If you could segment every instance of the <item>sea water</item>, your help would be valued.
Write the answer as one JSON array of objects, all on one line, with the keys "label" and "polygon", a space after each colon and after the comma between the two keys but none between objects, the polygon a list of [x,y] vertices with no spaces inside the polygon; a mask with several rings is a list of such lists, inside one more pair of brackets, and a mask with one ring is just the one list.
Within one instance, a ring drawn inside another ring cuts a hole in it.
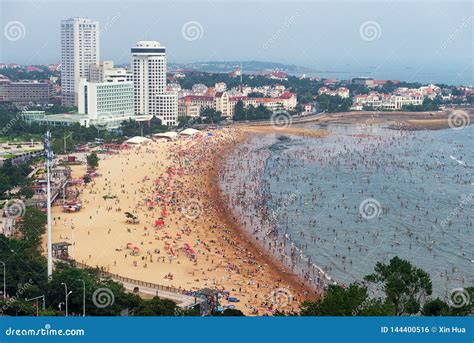
[{"label": "sea water", "polygon": [[329,126],[330,136],[323,138],[305,138],[278,134],[253,137],[250,141],[238,148],[235,154],[228,160],[221,184],[235,214],[262,248],[268,251],[315,286],[334,282],[345,284],[362,280],[365,275],[372,273],[377,260],[387,263],[395,255],[430,273],[435,294],[442,296],[455,287],[465,287],[474,285],[474,242],[473,238],[474,198],[474,126],[458,130],[449,129],[433,131],[401,131],[361,125],[357,126]]}]

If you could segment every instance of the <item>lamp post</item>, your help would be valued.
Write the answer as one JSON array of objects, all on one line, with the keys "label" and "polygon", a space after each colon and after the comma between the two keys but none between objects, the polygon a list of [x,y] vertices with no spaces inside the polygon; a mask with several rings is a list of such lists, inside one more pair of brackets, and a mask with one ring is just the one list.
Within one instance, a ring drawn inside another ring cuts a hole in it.
[{"label": "lamp post", "polygon": [[82,279],[78,279],[78,281],[81,281],[83,285],[83,317],[85,317],[86,310],[85,307],[85,302],[86,290],[85,281]]},{"label": "lamp post", "polygon": [[64,285],[65,289],[65,314],[67,318],[68,315],[68,299],[69,295],[73,292],[71,291],[68,292],[68,291],[66,283],[62,283],[60,284]]},{"label": "lamp post", "polygon": [[36,300],[37,317],[38,315],[39,317],[39,311],[38,300],[42,298],[42,306],[43,312],[45,309],[45,295],[42,295],[37,297],[29,299],[25,298],[25,301],[31,301]]},{"label": "lamp post", "polygon": [[74,231],[75,227],[74,225],[71,221],[71,229],[72,239],[73,259],[75,259],[75,229]]},{"label": "lamp post", "polygon": [[67,142],[66,140],[71,137],[72,137],[72,133],[70,131],[69,134],[66,136],[65,132],[64,135],[64,154],[68,153],[67,152]]},{"label": "lamp post", "polygon": [[53,160],[53,154],[51,144],[51,134],[49,129],[46,134],[44,143],[46,159],[47,183],[47,272],[48,280],[52,280],[52,271],[53,267],[52,258],[52,231],[51,208],[51,193],[50,176],[50,172],[51,164]]},{"label": "lamp post", "polygon": [[4,262],[2,261],[0,261],[0,262],[3,266],[3,300],[7,299],[6,298],[6,266]]}]

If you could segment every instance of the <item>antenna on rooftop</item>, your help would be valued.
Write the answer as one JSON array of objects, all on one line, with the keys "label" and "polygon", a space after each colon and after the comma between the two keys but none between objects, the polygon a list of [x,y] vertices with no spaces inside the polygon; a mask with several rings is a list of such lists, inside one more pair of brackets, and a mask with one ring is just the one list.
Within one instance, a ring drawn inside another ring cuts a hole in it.
[{"label": "antenna on rooftop", "polygon": [[242,68],[243,64],[241,60],[240,73],[240,83],[242,87],[242,80],[243,70],[243,66]]}]

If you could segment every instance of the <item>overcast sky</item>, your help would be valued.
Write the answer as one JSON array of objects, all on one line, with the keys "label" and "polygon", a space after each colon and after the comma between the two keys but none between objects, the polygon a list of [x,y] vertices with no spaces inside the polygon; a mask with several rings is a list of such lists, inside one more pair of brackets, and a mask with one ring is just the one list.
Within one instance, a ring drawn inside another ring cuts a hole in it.
[{"label": "overcast sky", "polygon": [[88,1],[0,0],[0,15],[3,34],[0,39],[0,62],[29,64],[52,63],[60,60],[60,20],[72,17],[86,17],[100,21],[101,28],[101,60],[113,60],[117,63],[128,63],[130,59],[130,47],[140,40],[156,40],[167,47],[169,62],[181,62],[228,60],[260,60],[307,66],[322,71],[346,72],[384,78],[398,78],[410,81],[427,80],[457,84],[473,84],[473,3],[469,1],[296,1],[150,1],[98,0]]}]

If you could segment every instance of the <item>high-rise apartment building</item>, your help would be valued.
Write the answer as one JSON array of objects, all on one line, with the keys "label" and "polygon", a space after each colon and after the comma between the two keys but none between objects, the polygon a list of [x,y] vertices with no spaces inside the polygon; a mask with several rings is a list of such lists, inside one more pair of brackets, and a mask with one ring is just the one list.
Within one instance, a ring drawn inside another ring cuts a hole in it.
[{"label": "high-rise apartment building", "polygon": [[178,109],[177,102],[177,94],[168,92],[166,88],[166,48],[155,41],[140,41],[131,49],[132,57],[131,66],[133,75],[134,89],[134,106],[136,115],[155,116],[161,120],[164,125],[172,126],[177,124],[177,114]]},{"label": "high-rise apartment building", "polygon": [[90,65],[98,63],[100,58],[99,46],[99,23],[90,19],[78,18],[70,18],[61,22],[61,76],[62,104],[66,106],[77,106],[77,88],[81,78],[89,79]]}]

